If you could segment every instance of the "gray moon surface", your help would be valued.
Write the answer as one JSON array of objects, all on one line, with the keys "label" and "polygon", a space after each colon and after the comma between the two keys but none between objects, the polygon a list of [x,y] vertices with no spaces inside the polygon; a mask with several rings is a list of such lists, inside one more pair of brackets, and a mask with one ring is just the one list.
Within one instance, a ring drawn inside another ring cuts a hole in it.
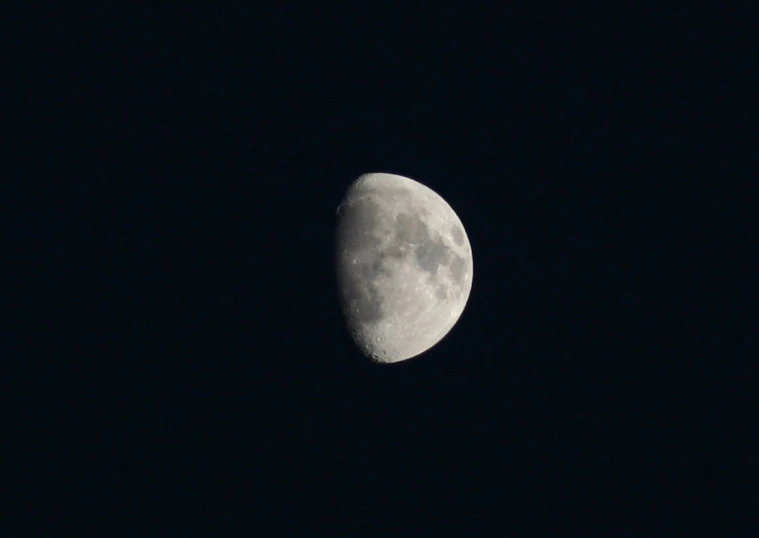
[{"label": "gray moon surface", "polygon": [[339,217],[336,235],[336,272],[341,305],[348,328],[356,344],[366,356],[379,363],[395,363],[418,356],[437,344],[454,327],[464,310],[471,290],[473,277],[473,257],[467,234],[459,218],[449,204],[433,190],[412,179],[388,173],[371,173],[359,177],[349,188],[338,210]]}]

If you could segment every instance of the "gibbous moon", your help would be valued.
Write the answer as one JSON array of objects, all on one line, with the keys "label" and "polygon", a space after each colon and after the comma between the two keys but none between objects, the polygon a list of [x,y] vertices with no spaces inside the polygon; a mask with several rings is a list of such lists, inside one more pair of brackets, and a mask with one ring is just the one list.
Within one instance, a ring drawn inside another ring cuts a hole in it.
[{"label": "gibbous moon", "polygon": [[453,328],[463,312],[472,287],[473,271],[472,252],[467,235],[461,221],[446,201],[431,189],[412,179],[387,173],[373,173],[361,176],[350,186],[337,212],[340,216],[336,236],[336,271],[341,304],[348,328],[356,344],[364,354],[379,363],[393,363],[413,358],[434,346]]}]

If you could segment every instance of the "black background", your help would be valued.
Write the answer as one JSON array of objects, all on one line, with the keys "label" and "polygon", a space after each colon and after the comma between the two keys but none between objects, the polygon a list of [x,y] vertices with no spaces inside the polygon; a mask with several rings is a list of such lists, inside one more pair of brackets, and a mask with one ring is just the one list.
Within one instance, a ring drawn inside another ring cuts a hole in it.
[{"label": "black background", "polygon": [[[407,536],[421,531],[446,535],[549,536],[759,536],[759,417],[754,288],[747,287],[756,218],[751,200],[757,169],[749,168],[755,64],[755,16],[748,2],[700,9],[687,3],[628,8],[616,5],[511,7],[503,2],[468,9],[428,5],[235,7],[231,4],[161,7],[102,2],[36,14],[24,40],[11,52],[22,83],[10,102],[27,120],[12,129],[17,166],[9,184],[30,187],[11,201],[25,214],[9,228],[25,263],[10,285],[19,302],[8,330],[15,346],[6,365],[10,502],[0,525],[11,536],[301,536]],[[450,202],[466,226],[475,256],[475,280],[467,309],[454,330],[435,348],[411,361],[381,368],[361,357],[349,339],[338,310],[332,263],[336,209],[350,181],[372,170],[406,175],[427,184]]]}]

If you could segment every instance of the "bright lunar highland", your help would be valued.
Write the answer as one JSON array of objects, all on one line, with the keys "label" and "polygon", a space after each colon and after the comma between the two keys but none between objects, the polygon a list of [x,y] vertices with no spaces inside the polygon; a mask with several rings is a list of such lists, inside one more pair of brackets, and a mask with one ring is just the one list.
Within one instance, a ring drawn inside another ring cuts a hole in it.
[{"label": "bright lunar highland", "polygon": [[461,221],[447,202],[433,190],[412,179],[387,173],[374,173],[361,176],[350,186],[338,211],[339,219],[336,236],[336,267],[338,287],[343,312],[351,335],[362,352],[377,363],[393,363],[413,358],[434,346],[453,328],[463,312],[472,287],[473,263],[471,246]]}]

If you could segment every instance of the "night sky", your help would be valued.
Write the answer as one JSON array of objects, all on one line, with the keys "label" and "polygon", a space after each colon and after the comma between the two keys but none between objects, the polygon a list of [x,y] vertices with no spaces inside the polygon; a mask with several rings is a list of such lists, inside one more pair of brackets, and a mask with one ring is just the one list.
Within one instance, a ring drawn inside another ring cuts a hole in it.
[{"label": "night sky", "polygon": [[[27,262],[13,281],[19,300],[8,340],[21,341],[5,362],[8,459],[11,502],[2,509],[0,528],[8,537],[103,536],[412,536],[419,535],[545,537],[759,536],[759,379],[755,275],[748,253],[756,246],[756,169],[748,166],[755,149],[756,16],[748,2],[700,9],[689,3],[630,8],[594,2],[587,8],[493,2],[482,7],[390,6],[233,7],[233,3],[164,7],[105,1],[39,14],[14,52],[21,82],[10,103],[28,118],[15,132],[23,217],[10,229]],[[389,172],[414,178],[442,194],[466,226],[474,255],[474,284],[461,320],[439,345],[409,362],[379,367],[360,355],[343,326],[332,264],[337,208],[350,182],[367,172]]]}]

